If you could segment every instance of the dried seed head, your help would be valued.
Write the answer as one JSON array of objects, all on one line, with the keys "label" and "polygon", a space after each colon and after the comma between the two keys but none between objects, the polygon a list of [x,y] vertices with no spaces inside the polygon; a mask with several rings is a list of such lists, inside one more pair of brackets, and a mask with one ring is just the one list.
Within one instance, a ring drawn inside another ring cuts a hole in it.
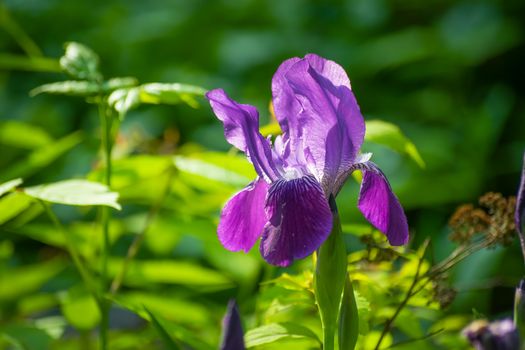
[{"label": "dried seed head", "polygon": [[451,240],[460,244],[469,244],[475,234],[483,234],[488,241],[489,246],[503,245],[507,245],[511,243],[514,237],[515,229],[514,215],[516,203],[516,199],[514,196],[506,197],[499,193],[490,192],[479,198],[480,209],[470,204],[459,206],[449,221],[449,225],[452,231],[449,237]]},{"label": "dried seed head", "polygon": [[489,192],[480,198],[479,201],[480,205],[486,209],[490,217],[490,224],[487,233],[487,238],[495,245],[499,244],[503,245],[507,245],[511,244],[514,238],[515,230],[515,225],[514,216],[516,204],[516,196],[504,197],[499,193]]},{"label": "dried seed head", "polygon": [[466,204],[457,208],[457,209],[449,220],[449,225],[453,232],[450,234],[449,239],[460,244],[468,244],[472,238],[476,233],[480,233],[486,231],[490,224],[490,218],[488,214],[481,209],[477,208],[470,204]]}]

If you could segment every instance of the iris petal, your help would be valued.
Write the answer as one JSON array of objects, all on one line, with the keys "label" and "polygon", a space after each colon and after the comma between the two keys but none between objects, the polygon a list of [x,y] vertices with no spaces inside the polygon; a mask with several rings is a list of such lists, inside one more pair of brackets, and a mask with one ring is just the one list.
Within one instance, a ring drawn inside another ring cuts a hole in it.
[{"label": "iris petal", "polygon": [[220,350],[245,350],[244,339],[243,340],[244,334],[241,320],[237,305],[234,300],[230,300],[228,304],[227,312],[223,320],[223,330],[222,339],[221,343]]},{"label": "iris petal", "polygon": [[301,128],[298,119],[301,107],[288,83],[285,75],[288,71],[296,62],[300,61],[300,58],[295,57],[287,60],[282,63],[277,70],[272,79],[272,89],[273,105],[275,116],[279,123],[283,133],[283,143],[286,143],[292,153],[296,153],[300,148]]},{"label": "iris petal", "polygon": [[399,201],[392,191],[391,187],[383,173],[371,162],[367,162],[356,165],[365,173],[362,181],[358,203],[358,207],[368,221],[386,235],[391,245],[396,246],[406,244],[409,237],[407,219]]},{"label": "iris petal", "polygon": [[365,125],[356,100],[350,88],[348,78],[341,67],[335,63],[314,55],[308,55],[305,59],[298,61],[289,68],[285,75],[286,80],[301,107],[297,124],[301,131],[296,133],[301,135],[306,159],[311,159],[310,171],[316,174],[318,179],[322,179],[323,187],[327,193],[333,193],[333,186],[340,174],[346,174],[348,169],[352,166],[364,139]]},{"label": "iris petal", "polygon": [[265,200],[268,189],[268,185],[262,179],[258,179],[236,194],[227,202],[222,211],[220,221],[218,228],[218,236],[220,241],[225,248],[232,251],[244,250],[246,253],[250,250],[262,233],[266,220],[264,209]]},{"label": "iris petal", "polygon": [[206,95],[216,116],[223,122],[225,138],[231,144],[245,153],[254,166],[257,173],[269,182],[276,179],[278,175],[275,165],[272,158],[272,153],[269,142],[259,133],[259,116],[255,107],[248,105],[239,104],[228,97],[224,90],[220,89],[216,89],[208,92]]},{"label": "iris petal", "polygon": [[311,174],[300,178],[289,180],[278,180],[269,188],[266,204],[266,213],[269,221],[264,228],[260,248],[262,256],[271,264],[279,266],[288,266],[296,259],[304,258],[316,250],[328,236],[332,227],[332,215],[326,198],[320,185]]}]

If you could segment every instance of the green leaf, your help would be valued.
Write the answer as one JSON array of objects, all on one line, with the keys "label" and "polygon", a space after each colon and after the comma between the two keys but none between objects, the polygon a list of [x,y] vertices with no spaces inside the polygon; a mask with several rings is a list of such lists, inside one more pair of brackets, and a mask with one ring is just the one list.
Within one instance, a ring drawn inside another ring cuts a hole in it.
[{"label": "green leaf", "polygon": [[[193,263],[168,260],[155,260],[145,261],[133,260],[129,265],[128,271],[124,282],[131,285],[146,285],[154,283],[182,284],[193,286],[212,286],[216,287],[227,288],[232,286],[232,281],[227,277],[220,273]],[[112,259],[109,264],[109,273],[114,276],[121,268],[122,260]]]},{"label": "green leaf", "polygon": [[321,343],[318,337],[309,329],[303,326],[292,323],[286,322],[284,323],[275,323],[262,326],[248,331],[245,335],[245,344],[247,348],[249,348],[261,345],[275,342],[279,340],[290,339],[303,339],[305,338],[314,340],[320,345]]},{"label": "green leaf", "polygon": [[117,78],[112,78],[106,81],[102,84],[102,91],[106,93],[108,93],[118,89],[129,88],[138,85],[138,81],[136,78],[132,77],[115,77]]},{"label": "green leaf", "polygon": [[0,123],[0,144],[26,149],[36,149],[40,147],[43,147],[53,142],[53,139],[46,131],[39,127],[23,122],[13,120]]},{"label": "green leaf", "polygon": [[164,345],[166,349],[171,350],[178,350],[182,349],[172,338],[162,325],[157,319],[154,314],[145,307],[144,308],[146,312],[149,316],[152,324],[155,329],[160,336]]},{"label": "green leaf", "polygon": [[398,126],[381,120],[371,120],[366,122],[366,129],[365,140],[388,147],[397,152],[408,155],[422,168],[426,166],[415,146],[402,132]]},{"label": "green leaf", "polygon": [[[113,299],[116,303],[138,315],[148,321],[152,321],[150,313],[153,314],[158,322],[166,332],[170,335],[171,339],[179,340],[193,349],[210,350],[215,349],[203,340],[204,336],[195,332],[196,327],[211,330],[212,327],[216,327],[215,321],[211,316],[206,307],[181,298],[174,297],[171,292],[166,296],[160,296],[158,292],[154,293],[135,292],[119,294]],[[185,322],[192,330],[186,328],[180,324]]]},{"label": "green leaf", "polygon": [[45,330],[26,324],[8,324],[5,326],[0,328],[0,335],[8,340],[13,347],[9,347],[8,349],[26,350],[49,350],[53,339]]},{"label": "green leaf", "polygon": [[0,196],[10,191],[20,185],[24,181],[20,178],[17,178],[4,183],[0,184]]},{"label": "green leaf", "polygon": [[8,194],[0,199],[0,225],[12,219],[28,208],[32,204],[32,199],[24,194],[17,192]]},{"label": "green leaf", "polygon": [[93,296],[82,286],[78,285],[59,295],[62,313],[69,323],[76,328],[80,330],[90,330],[96,327],[100,323],[101,315],[97,303]]},{"label": "green leaf", "polygon": [[339,350],[353,350],[357,342],[359,331],[359,319],[358,310],[352,284],[348,275],[347,274],[343,295],[339,320]]},{"label": "green leaf", "polygon": [[252,166],[242,157],[209,152],[211,153],[196,154],[189,156],[178,155],[173,157],[174,163],[178,170],[185,173],[230,185],[238,187],[247,185],[255,176]]},{"label": "green leaf", "polygon": [[53,203],[71,205],[85,206],[90,205],[99,205],[108,206],[120,210],[121,206],[117,202],[118,194],[109,190],[108,187],[102,184],[85,180],[65,180],[65,181],[25,188],[25,193],[31,197]]},{"label": "green leaf", "polygon": [[70,42],[65,44],[65,54],[60,59],[60,67],[76,79],[85,80],[96,81],[101,79],[101,75],[99,71],[99,59],[97,54],[85,45],[75,42]]},{"label": "green leaf", "polygon": [[126,88],[118,89],[112,92],[109,96],[107,101],[109,106],[115,109],[119,114],[122,120],[128,111],[140,105],[141,102],[140,97],[140,87],[134,87],[132,88]]},{"label": "green leaf", "polygon": [[54,161],[59,157],[79,143],[82,138],[80,132],[76,132],[36,150],[29,154],[29,156],[16,163],[11,165],[0,174],[0,181],[5,181],[5,180],[19,177],[26,178]]},{"label": "green leaf", "polygon": [[326,349],[333,349],[336,326],[339,310],[347,273],[347,258],[345,244],[342,235],[341,223],[337,211],[334,198],[330,196],[330,203],[333,213],[333,226],[331,234],[322,245],[319,250],[315,272],[314,286],[315,294],[320,314],[324,334],[323,343]]},{"label": "green leaf", "polygon": [[197,97],[203,96],[206,90],[197,86],[174,83],[148,83],[136,87],[119,89],[112,92],[108,98],[108,105],[115,109],[120,115],[122,119],[128,111],[139,106],[141,104],[174,104],[185,103],[194,108],[198,107]]},{"label": "green leaf", "polygon": [[150,83],[142,85],[141,90],[141,100],[143,103],[158,104],[178,104],[183,102],[194,108],[198,108],[199,104],[195,97],[204,96],[206,90],[200,87],[196,86],[177,83]]},{"label": "green leaf", "polygon": [[53,277],[55,276],[67,266],[62,259],[55,259],[32,265],[28,265],[19,267],[0,270],[0,279],[3,283],[0,283],[0,301],[8,301],[18,299],[22,296],[36,291],[45,283]]},{"label": "green leaf", "polygon": [[37,87],[31,90],[29,94],[33,97],[40,94],[45,93],[50,94],[72,96],[90,96],[98,94],[101,92],[101,86],[95,82],[89,81],[81,81],[72,80],[68,81],[63,81],[46,84]]}]

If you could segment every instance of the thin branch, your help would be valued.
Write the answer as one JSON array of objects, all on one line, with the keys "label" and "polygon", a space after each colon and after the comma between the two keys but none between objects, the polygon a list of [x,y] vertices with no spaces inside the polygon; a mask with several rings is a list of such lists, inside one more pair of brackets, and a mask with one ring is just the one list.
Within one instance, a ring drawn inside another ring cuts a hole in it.
[{"label": "thin branch", "polygon": [[427,334],[421,337],[409,339],[404,341],[401,341],[391,345],[385,349],[391,349],[398,346],[405,345],[407,344],[416,342],[430,338],[438,334],[443,332],[445,329],[443,328]]},{"label": "thin branch", "polygon": [[145,235],[162,207],[162,204],[170,192],[171,184],[175,172],[174,168],[170,168],[168,174],[166,185],[160,197],[154,205],[150,209],[146,218],[145,223],[142,229],[135,237],[132,243],[129,247],[121,269],[112,282],[110,290],[111,295],[115,295],[120,288],[128,270],[131,262],[136,255],[144,239]]},{"label": "thin branch", "polygon": [[49,204],[39,199],[38,201],[43,207],[47,215],[54,225],[58,231],[62,233],[65,239],[66,246],[75,266],[79,273],[84,283],[88,289],[91,294],[98,300],[97,290],[90,274],[83,264],[79,253],[74,243],[69,234],[58,218],[52,210]]},{"label": "thin branch", "polygon": [[[378,350],[384,338],[391,329],[394,322],[402,310],[406,305],[410,299],[414,294],[412,293],[414,289],[419,281],[420,272],[424,258],[424,251],[419,258],[417,269],[412,282],[402,302],[398,306],[394,313],[387,321],[385,325],[378,341],[374,349],[374,350]],[[427,240],[424,249],[425,251],[429,241]]]}]

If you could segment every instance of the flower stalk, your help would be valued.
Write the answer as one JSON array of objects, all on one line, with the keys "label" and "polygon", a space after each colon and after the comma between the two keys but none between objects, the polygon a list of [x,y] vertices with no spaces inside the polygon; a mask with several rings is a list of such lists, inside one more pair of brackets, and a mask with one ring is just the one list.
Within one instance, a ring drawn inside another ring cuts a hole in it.
[{"label": "flower stalk", "polygon": [[[109,313],[111,304],[104,296],[109,284],[108,269],[108,264],[110,252],[110,246],[109,229],[111,217],[110,208],[102,207],[101,219],[103,239],[101,254],[102,265],[101,272],[102,297],[100,298],[101,308],[100,343],[101,350],[108,350]],[[111,158],[113,139],[112,135],[113,117],[110,113],[108,114],[103,101],[101,97],[98,110],[101,123],[102,131],[101,139],[102,143],[103,156],[105,164],[104,181],[108,188],[111,188],[112,162]]]},{"label": "flower stalk", "polygon": [[[333,227],[331,233],[319,249],[316,264],[314,286],[315,294],[323,329],[323,350],[331,350],[335,349],[335,334],[338,327],[338,320],[340,312],[342,296],[345,288],[345,283],[350,283],[347,279],[347,259],[346,250],[343,238],[341,225],[334,197],[330,195],[329,202],[333,218]],[[353,319],[357,319],[357,308],[345,308],[345,310],[355,313]],[[351,289],[351,286],[346,288]],[[344,318],[347,320],[351,318]]]}]

